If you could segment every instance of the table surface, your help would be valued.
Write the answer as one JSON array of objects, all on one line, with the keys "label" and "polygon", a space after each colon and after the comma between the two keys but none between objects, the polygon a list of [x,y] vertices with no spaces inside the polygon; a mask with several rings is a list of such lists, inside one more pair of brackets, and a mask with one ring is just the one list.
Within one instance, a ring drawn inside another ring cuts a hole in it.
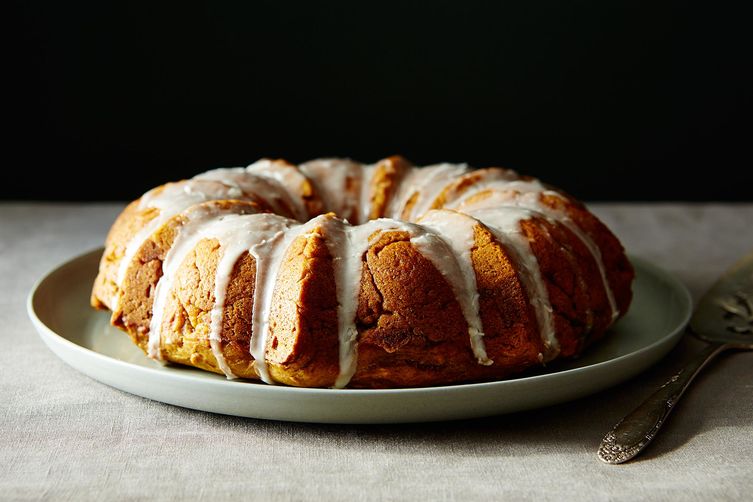
[{"label": "table surface", "polygon": [[[617,467],[598,462],[595,452],[604,433],[677,369],[701,344],[686,338],[666,359],[637,378],[593,396],[549,408],[479,420],[409,425],[351,426],[288,423],[231,417],[184,409],[130,395],[96,382],[63,363],[41,342],[25,312],[26,297],[34,282],[56,264],[100,245],[121,204],[0,203],[0,343],[0,438],[0,497],[13,499],[218,498],[357,500],[472,500],[505,498],[548,500],[633,499],[742,500],[753,494],[753,352],[736,352],[723,356],[699,377],[652,446],[639,460]],[[672,272],[686,284],[696,300],[726,267],[753,248],[753,204],[635,204],[591,204],[592,209],[614,230],[630,253],[641,256]]]}]

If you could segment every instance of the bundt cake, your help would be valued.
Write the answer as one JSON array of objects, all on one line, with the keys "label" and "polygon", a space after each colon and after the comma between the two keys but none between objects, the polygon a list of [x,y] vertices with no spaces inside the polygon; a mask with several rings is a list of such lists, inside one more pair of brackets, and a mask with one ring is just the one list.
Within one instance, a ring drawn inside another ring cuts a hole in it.
[{"label": "bundt cake", "polygon": [[618,239],[586,208],[567,194],[505,168],[472,169],[462,163],[415,167],[401,157],[390,157],[370,166],[343,159],[319,159],[296,166],[281,160],[261,160],[247,167],[218,169],[153,189],[123,210],[110,230],[91,298],[93,307],[112,310],[111,323],[125,331],[152,359],[192,366],[228,376],[305,387],[391,388],[496,380],[560,357],[574,357],[603,335],[630,305],[633,270]]}]

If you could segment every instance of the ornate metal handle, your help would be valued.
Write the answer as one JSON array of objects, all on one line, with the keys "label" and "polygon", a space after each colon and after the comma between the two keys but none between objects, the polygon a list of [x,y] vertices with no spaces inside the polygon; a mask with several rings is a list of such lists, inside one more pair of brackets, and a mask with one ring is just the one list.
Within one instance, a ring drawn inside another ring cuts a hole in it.
[{"label": "ornate metal handle", "polygon": [[610,464],[619,464],[630,460],[643,450],[654,438],[684,392],[697,374],[718,354],[730,347],[729,344],[711,344],[698,355],[632,412],[625,417],[604,437],[598,451],[599,459]]}]

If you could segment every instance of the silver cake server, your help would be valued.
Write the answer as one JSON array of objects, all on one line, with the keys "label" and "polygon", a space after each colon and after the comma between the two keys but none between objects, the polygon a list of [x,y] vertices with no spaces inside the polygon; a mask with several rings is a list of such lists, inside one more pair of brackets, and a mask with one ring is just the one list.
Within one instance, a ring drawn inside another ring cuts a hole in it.
[{"label": "silver cake server", "polygon": [[637,408],[620,421],[603,439],[598,451],[599,460],[611,464],[619,464],[634,458],[652,441],[679,400],[696,375],[717,355],[728,349],[753,349],[753,252],[740,260],[720,278],[702,298],[690,322],[690,329],[695,336],[708,343],[707,347]]}]

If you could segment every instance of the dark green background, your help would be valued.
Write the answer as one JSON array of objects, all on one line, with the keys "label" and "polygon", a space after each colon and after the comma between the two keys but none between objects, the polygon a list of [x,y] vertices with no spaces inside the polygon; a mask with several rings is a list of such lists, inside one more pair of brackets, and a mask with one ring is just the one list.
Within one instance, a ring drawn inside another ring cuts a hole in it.
[{"label": "dark green background", "polygon": [[751,200],[753,173],[751,149],[751,17],[717,2],[691,6],[683,2],[408,2],[372,4],[356,2],[208,2],[202,5],[116,2],[82,3],[25,1],[13,4],[5,79],[11,86],[5,118],[11,126],[6,157],[17,179],[0,187],[2,199],[132,199],[156,184],[215,167],[248,163],[264,155],[302,161],[319,156],[348,156],[368,162],[398,152],[420,164],[441,161],[467,161],[477,166],[502,165],[542,178],[588,200]]}]

